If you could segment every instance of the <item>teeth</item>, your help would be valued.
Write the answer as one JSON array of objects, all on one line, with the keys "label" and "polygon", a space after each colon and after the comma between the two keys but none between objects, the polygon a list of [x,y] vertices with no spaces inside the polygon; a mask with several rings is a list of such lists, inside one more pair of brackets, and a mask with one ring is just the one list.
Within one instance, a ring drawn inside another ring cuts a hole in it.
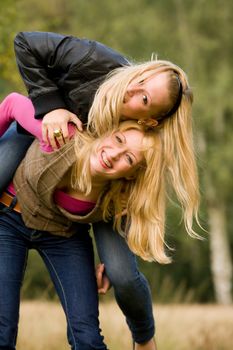
[{"label": "teeth", "polygon": [[105,153],[102,153],[102,157],[103,161],[107,167],[111,168],[112,167],[110,162],[108,160]]}]

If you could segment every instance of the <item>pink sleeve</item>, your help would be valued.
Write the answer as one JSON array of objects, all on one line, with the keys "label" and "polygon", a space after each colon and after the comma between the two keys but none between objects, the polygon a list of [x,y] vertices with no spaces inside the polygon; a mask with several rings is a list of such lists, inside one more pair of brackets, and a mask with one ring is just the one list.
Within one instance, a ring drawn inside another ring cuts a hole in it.
[{"label": "pink sleeve", "polygon": [[[41,146],[41,150],[48,152],[52,152],[53,150],[51,146],[43,142],[42,137],[42,126],[41,128],[42,120],[34,119],[35,112],[34,107],[30,99],[20,94],[16,93],[12,93],[6,97],[0,105],[0,136],[3,135],[10,125],[14,120],[18,122],[22,127],[35,137],[39,139]],[[76,128],[71,122],[68,126],[69,136],[71,137],[75,134]]]}]

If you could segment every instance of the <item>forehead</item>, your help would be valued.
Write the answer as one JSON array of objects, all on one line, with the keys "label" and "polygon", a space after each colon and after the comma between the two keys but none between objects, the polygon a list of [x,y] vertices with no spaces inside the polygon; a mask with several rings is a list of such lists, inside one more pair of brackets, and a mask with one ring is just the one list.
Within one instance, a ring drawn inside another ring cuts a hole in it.
[{"label": "forehead", "polygon": [[151,88],[152,90],[156,88],[160,88],[166,86],[168,82],[168,73],[166,72],[159,72],[155,73],[149,77],[145,79],[145,84],[146,86]]},{"label": "forehead", "polygon": [[168,73],[166,72],[159,72],[146,79],[145,83],[144,84],[145,89],[148,93],[151,99],[151,106],[152,112],[156,113],[160,111],[160,106],[166,105],[169,101],[168,80]]},{"label": "forehead", "polygon": [[142,131],[135,129],[131,129],[124,131],[120,131],[124,136],[126,141],[126,145],[131,149],[138,152],[141,152],[142,144],[144,135]]}]

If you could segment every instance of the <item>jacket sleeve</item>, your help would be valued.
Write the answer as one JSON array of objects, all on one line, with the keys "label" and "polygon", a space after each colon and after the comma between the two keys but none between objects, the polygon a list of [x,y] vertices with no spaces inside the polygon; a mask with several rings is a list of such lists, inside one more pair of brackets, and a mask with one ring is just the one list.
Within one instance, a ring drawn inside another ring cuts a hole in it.
[{"label": "jacket sleeve", "polygon": [[37,117],[57,108],[66,108],[66,104],[61,93],[60,87],[58,85],[59,79],[55,77],[69,76],[69,72],[74,69],[73,65],[78,66],[81,61],[87,56],[91,48],[90,41],[68,36],[46,32],[20,32],[15,36],[14,44],[16,60],[19,70],[27,89],[30,98],[34,105]]}]

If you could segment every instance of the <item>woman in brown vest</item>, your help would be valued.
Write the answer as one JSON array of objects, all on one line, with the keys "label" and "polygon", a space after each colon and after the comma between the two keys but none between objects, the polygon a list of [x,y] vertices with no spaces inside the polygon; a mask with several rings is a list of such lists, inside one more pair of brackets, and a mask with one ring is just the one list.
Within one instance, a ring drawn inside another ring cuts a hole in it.
[{"label": "woman in brown vest", "polygon": [[[6,305],[13,303],[15,312],[18,306],[21,281],[14,272],[13,266],[17,264],[17,270],[22,275],[26,253],[31,245],[39,251],[46,263],[56,286],[62,303],[68,320],[68,332],[73,335],[68,339],[73,347],[82,345],[82,349],[94,349],[97,344],[105,348],[99,333],[97,307],[93,307],[92,318],[94,315],[95,323],[88,319],[89,331],[82,329],[83,321],[87,322],[88,313],[80,313],[80,302],[89,306],[97,291],[93,284],[78,300],[70,291],[70,283],[80,291],[85,281],[93,278],[83,274],[86,268],[87,255],[83,261],[80,257],[76,267],[78,271],[82,268],[82,280],[78,273],[74,279],[68,276],[72,266],[66,261],[67,249],[65,244],[60,246],[59,255],[53,262],[44,238],[49,239],[50,250],[53,254],[61,237],[65,237],[67,242],[72,241],[78,236],[79,240],[85,230],[80,230],[80,224],[84,224],[113,219],[114,225],[127,242],[130,249],[145,260],[167,263],[171,260],[166,255],[164,249],[164,241],[165,173],[168,169],[169,164],[163,156],[161,133],[153,127],[149,128],[135,121],[125,121],[120,123],[118,128],[96,139],[90,132],[78,132],[73,125],[69,125],[70,141],[61,147],[57,144],[57,150],[53,151],[52,147],[42,142],[41,120],[34,119],[34,107],[29,99],[13,92],[0,104],[0,135],[2,135],[12,121],[16,120],[24,128],[37,138],[33,143],[16,172],[14,179],[14,187],[10,186],[0,199],[3,213],[0,218],[0,231],[5,253],[1,265],[5,271],[1,276],[7,298]],[[0,318],[9,320],[8,327],[12,329],[12,324],[17,325],[17,312],[13,318],[9,316],[9,308],[5,307],[0,313]],[[4,332],[4,338],[0,339],[0,344],[13,348],[15,337]],[[195,202],[186,203],[186,210],[196,215],[198,197]],[[183,192],[183,183],[178,181],[175,188]],[[14,251],[15,259],[9,255],[11,245],[15,245]],[[81,315],[79,321],[73,322],[73,314]],[[186,216],[186,225],[192,226],[191,218]],[[190,197],[193,193],[191,185],[187,192]],[[61,267],[68,269],[65,274],[60,271]],[[88,250],[91,264],[94,259],[90,259],[90,242]],[[19,203],[15,202],[14,190]],[[13,302],[12,295],[17,295]],[[9,270],[13,277],[9,278]]]}]

